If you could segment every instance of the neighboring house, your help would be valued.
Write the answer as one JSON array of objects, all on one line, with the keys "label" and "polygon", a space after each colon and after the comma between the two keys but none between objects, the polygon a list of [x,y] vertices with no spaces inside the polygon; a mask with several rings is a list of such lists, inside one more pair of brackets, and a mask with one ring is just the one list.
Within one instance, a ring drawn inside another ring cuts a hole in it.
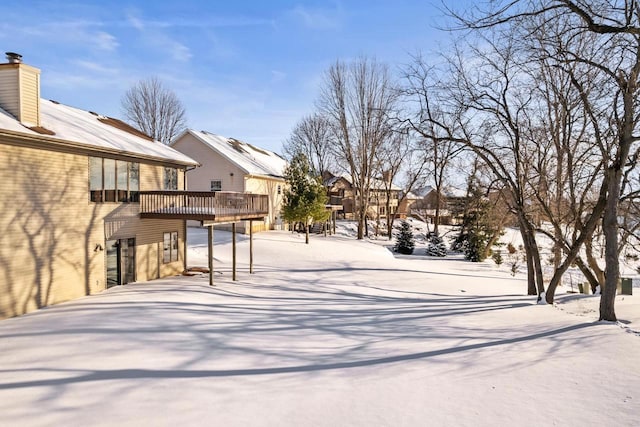
[{"label": "neighboring house", "polygon": [[[223,137],[206,131],[199,131],[188,129],[172,141],[170,146],[196,160],[203,166],[189,172],[187,176],[187,190],[192,191],[231,191],[244,193],[268,195],[269,203],[269,214],[265,222],[253,222],[254,231],[278,228],[282,225],[280,213],[284,195],[284,188],[285,184],[284,173],[287,163],[282,157],[275,153],[235,139]],[[239,232],[248,232],[248,227],[246,222],[238,227]]]},{"label": "neighboring house", "polygon": [[22,63],[20,55],[7,53],[8,63],[0,64],[0,196],[2,206],[0,213],[0,231],[3,243],[0,247],[0,318],[15,316],[49,305],[99,292],[111,286],[136,281],[143,281],[182,273],[185,268],[185,219],[143,219],[140,214],[141,201],[149,190],[183,189],[185,170],[197,166],[197,162],[187,156],[144,135],[121,121],[40,98],[40,70]]},{"label": "neighboring house", "polygon": [[401,219],[405,219],[411,215],[411,207],[418,201],[422,199],[413,192],[409,192],[405,195],[401,192],[398,197],[402,199],[398,206],[397,217]]},{"label": "neighboring house", "polygon": [[[464,214],[464,209],[468,198],[465,191],[450,187],[442,189],[440,200],[440,224],[447,225],[461,224]],[[408,206],[409,213],[427,222],[433,223],[435,218],[437,202],[437,193],[434,187],[426,187],[422,189],[415,190],[416,200]]]},{"label": "neighboring house", "polygon": [[[331,205],[343,205],[342,210],[338,211],[338,215],[345,219],[355,219],[357,207],[357,200],[352,182],[351,177],[347,175],[336,175],[326,172],[323,177],[323,183],[327,189],[327,193]],[[390,187],[390,212],[387,212],[387,208],[386,204],[387,198],[387,185],[383,180],[377,179],[372,179],[369,194],[369,206],[367,212],[368,218],[373,220],[387,218],[388,215],[396,213],[398,206],[398,201],[401,188],[393,184]]]}]

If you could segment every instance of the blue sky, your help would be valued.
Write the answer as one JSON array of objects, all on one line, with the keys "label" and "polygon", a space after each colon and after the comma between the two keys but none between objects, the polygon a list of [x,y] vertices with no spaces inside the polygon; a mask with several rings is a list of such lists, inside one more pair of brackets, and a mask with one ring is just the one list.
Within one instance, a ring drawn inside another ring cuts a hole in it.
[{"label": "blue sky", "polygon": [[337,59],[348,60],[366,55],[388,63],[394,70],[409,61],[409,54],[420,50],[429,53],[450,36],[436,29],[445,19],[437,1],[375,1],[216,1],[212,0],[79,2],[70,0],[26,1],[11,0],[0,3],[0,50],[22,53],[24,62],[42,69],[41,97],[115,117],[123,117],[120,101],[127,89],[140,79],[156,76],[179,96],[186,108],[189,127],[243,140],[278,152],[294,126],[303,116],[313,111],[324,71]]}]

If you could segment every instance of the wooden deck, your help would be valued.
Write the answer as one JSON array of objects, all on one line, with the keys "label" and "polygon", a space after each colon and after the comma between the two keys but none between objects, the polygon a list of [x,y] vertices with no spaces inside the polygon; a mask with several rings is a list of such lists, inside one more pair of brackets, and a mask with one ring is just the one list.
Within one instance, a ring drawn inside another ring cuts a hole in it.
[{"label": "wooden deck", "polygon": [[174,191],[140,191],[140,218],[197,220],[216,223],[233,222],[248,220],[263,220],[268,214],[268,195],[247,194],[232,192],[210,192]]}]

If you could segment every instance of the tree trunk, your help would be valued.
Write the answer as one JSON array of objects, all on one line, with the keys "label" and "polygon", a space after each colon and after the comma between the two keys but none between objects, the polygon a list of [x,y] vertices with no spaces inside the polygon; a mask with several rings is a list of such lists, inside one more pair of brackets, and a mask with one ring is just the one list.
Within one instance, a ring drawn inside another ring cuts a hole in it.
[{"label": "tree trunk", "polygon": [[527,295],[537,295],[537,292],[535,276],[535,270],[533,261],[532,248],[529,242],[529,238],[525,234],[527,233],[520,230],[523,238],[523,245],[525,249],[527,268]]},{"label": "tree trunk", "polygon": [[600,189],[598,201],[594,207],[587,220],[582,226],[581,230],[575,230],[580,232],[579,236],[573,243],[571,247],[564,247],[566,254],[566,258],[555,271],[547,289],[546,298],[548,303],[553,303],[556,288],[560,282],[562,276],[566,271],[574,260],[577,260],[580,248],[592,239],[593,234],[596,228],[607,202],[608,179],[605,175],[605,180]]},{"label": "tree trunk", "polygon": [[537,246],[532,245],[531,241],[531,237],[529,233],[530,228],[527,224],[523,213],[518,212],[518,216],[520,232],[522,237],[526,255],[527,271],[527,295],[539,295],[536,286],[536,268],[534,264],[534,258],[533,251],[537,250]]},{"label": "tree trunk", "polygon": [[309,224],[308,220],[305,224],[305,243],[308,244],[309,244]]},{"label": "tree trunk", "polygon": [[588,266],[592,272],[596,279],[597,285],[601,285],[601,290],[604,286],[605,280],[605,276],[604,272],[593,255],[593,247],[591,239],[588,239],[585,243],[585,250],[587,261]]},{"label": "tree trunk", "polygon": [[535,271],[537,290],[537,295],[540,297],[545,291],[543,276],[542,266],[539,249],[537,243],[533,234],[534,230],[530,230],[531,234],[532,233],[530,238],[531,240],[533,260]]},{"label": "tree trunk", "polygon": [[492,235],[488,240],[486,247],[484,249],[483,257],[484,259],[488,258],[491,254],[493,245],[497,242],[500,236],[500,232],[497,232]]},{"label": "tree trunk", "polygon": [[603,231],[605,235],[605,281],[604,288],[601,293],[600,306],[600,316],[599,320],[612,321],[617,321],[615,310],[615,300],[617,284],[620,276],[619,271],[618,248],[618,230],[617,211],[618,199],[620,192],[620,182],[621,174],[619,170],[610,171],[614,176],[609,182],[608,196],[607,203],[603,217]]},{"label": "tree trunk", "polygon": [[396,214],[395,212],[393,215],[389,215],[389,219],[387,222],[387,227],[388,239],[391,240],[392,240],[392,236],[393,224],[395,220]]},{"label": "tree trunk", "polygon": [[433,233],[436,235],[439,235],[439,231],[438,228],[440,220],[440,204],[441,200],[440,191],[438,187],[436,190],[436,202],[434,220],[434,229]]},{"label": "tree trunk", "polygon": [[598,279],[592,270],[584,262],[580,257],[576,257],[575,262],[589,283],[593,293],[595,294],[595,290],[598,285],[602,286],[602,282],[599,282]]}]

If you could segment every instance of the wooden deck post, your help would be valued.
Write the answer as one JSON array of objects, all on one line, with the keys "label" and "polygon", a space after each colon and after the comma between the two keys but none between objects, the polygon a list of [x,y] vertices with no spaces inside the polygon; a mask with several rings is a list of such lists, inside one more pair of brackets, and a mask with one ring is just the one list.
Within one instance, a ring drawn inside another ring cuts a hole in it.
[{"label": "wooden deck post", "polygon": [[249,226],[250,230],[249,232],[250,238],[249,252],[250,274],[253,274],[253,222],[251,219],[249,222]]},{"label": "wooden deck post", "polygon": [[336,227],[337,217],[337,213],[336,211],[332,211],[333,227],[333,233],[335,236],[336,232]]},{"label": "wooden deck post", "polygon": [[208,256],[209,278],[209,285],[214,287],[213,278],[214,274],[213,265],[213,225],[208,225]]},{"label": "wooden deck post", "polygon": [[187,236],[188,232],[187,225],[187,220],[183,220],[183,255],[184,273],[186,273],[188,269],[187,250],[188,239]]},{"label": "wooden deck post", "polygon": [[236,224],[234,221],[232,224],[232,280],[235,281],[237,280],[236,275]]}]

